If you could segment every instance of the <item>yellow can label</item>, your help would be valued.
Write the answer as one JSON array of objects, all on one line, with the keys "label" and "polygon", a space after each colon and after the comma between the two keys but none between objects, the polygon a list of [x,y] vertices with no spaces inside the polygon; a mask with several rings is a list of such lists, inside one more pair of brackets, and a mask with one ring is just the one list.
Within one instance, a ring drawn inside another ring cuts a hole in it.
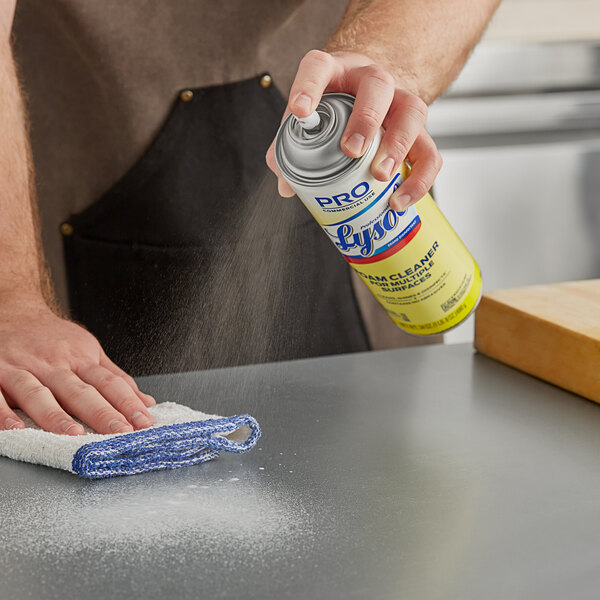
[{"label": "yellow can label", "polygon": [[475,307],[480,296],[482,283],[479,268],[462,242],[451,227],[429,194],[414,207],[418,211],[419,223],[413,228],[414,234],[403,246],[401,241],[396,251],[379,260],[356,262],[348,261],[398,326],[407,332],[423,335],[440,333],[460,323]]},{"label": "yellow can label", "polygon": [[315,190],[310,188],[296,189],[297,193],[330,238],[400,328],[412,334],[425,335],[440,333],[457,325],[474,309],[480,296],[482,284],[479,268],[429,194],[405,211],[393,211],[388,204],[389,197],[410,171],[404,164],[403,169],[388,182],[379,182],[364,170],[358,170],[343,180]]}]

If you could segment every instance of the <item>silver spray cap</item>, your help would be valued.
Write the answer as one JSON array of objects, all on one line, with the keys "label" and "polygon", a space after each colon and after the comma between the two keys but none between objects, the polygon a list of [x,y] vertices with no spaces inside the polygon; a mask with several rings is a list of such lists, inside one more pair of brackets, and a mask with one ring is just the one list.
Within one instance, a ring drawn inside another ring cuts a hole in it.
[{"label": "silver spray cap", "polygon": [[305,186],[318,185],[347,173],[354,163],[358,163],[362,159],[354,159],[345,155],[340,146],[341,138],[354,104],[354,97],[347,94],[333,93],[324,95],[315,112],[304,119],[299,119],[292,114],[288,115],[280,127],[275,140],[274,153],[276,162],[285,179],[293,185],[294,183]]}]

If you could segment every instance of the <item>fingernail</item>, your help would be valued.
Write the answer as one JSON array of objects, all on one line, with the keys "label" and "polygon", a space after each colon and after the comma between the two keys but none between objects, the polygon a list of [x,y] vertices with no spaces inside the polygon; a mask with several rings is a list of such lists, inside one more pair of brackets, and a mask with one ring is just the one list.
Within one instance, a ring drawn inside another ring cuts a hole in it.
[{"label": "fingernail", "polygon": [[395,161],[393,157],[389,156],[383,160],[379,163],[378,168],[382,175],[386,177],[386,179],[390,179],[395,165]]},{"label": "fingernail", "polygon": [[148,427],[152,425],[152,421],[145,415],[140,411],[138,411],[133,414],[131,419],[133,423],[136,428],[144,428]]},{"label": "fingernail", "polygon": [[7,430],[21,429],[25,428],[25,426],[22,422],[18,421],[17,420],[10,417],[7,417],[4,423],[4,428]]},{"label": "fingernail", "polygon": [[282,180],[280,179],[278,179],[278,192],[281,197],[285,197],[284,194],[284,185]]},{"label": "fingernail", "polygon": [[114,420],[109,423],[109,428],[111,432],[116,433],[125,433],[132,432],[133,428],[128,424],[126,424],[119,420]]},{"label": "fingernail", "polygon": [[294,101],[294,107],[299,110],[303,112],[310,112],[312,105],[312,101],[311,97],[304,93],[299,93],[296,97]]},{"label": "fingernail", "polygon": [[408,195],[400,195],[393,199],[393,203],[396,211],[402,211],[406,209],[411,202],[411,197]]},{"label": "fingernail", "polygon": [[61,423],[60,427],[64,434],[69,435],[79,435],[84,433],[83,427],[76,423],[69,421],[65,421]]},{"label": "fingernail", "polygon": [[365,137],[358,133],[353,133],[346,141],[344,144],[345,146],[352,154],[359,155],[361,154],[365,141]]}]

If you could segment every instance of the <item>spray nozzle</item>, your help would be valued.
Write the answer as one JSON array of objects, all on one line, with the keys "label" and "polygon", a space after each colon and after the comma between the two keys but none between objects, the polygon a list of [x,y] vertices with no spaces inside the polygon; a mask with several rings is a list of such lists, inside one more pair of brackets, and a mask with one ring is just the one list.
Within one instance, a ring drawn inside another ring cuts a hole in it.
[{"label": "spray nozzle", "polygon": [[306,117],[302,118],[297,118],[298,122],[304,130],[312,130],[318,127],[321,121],[321,119],[317,111],[315,111]]}]

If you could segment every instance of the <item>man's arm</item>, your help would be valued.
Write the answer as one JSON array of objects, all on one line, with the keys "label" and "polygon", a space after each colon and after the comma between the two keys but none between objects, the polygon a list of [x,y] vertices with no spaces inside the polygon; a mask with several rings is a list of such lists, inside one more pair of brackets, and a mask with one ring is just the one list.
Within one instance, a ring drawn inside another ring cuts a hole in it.
[{"label": "man's arm", "polygon": [[329,52],[358,52],[366,55],[375,63],[387,70],[398,81],[428,104],[437,98],[457,76],[501,0],[412,0],[352,0],[339,27],[325,48]]},{"label": "man's arm", "polygon": [[[412,166],[411,174],[390,198],[390,205],[397,210],[402,210],[419,200],[428,191],[441,167],[441,158],[433,141],[425,129],[427,107],[456,77],[501,0],[352,0],[337,30],[323,51],[311,50],[302,60],[290,92],[287,110],[302,118],[313,112],[324,92],[347,92],[356,96],[355,105],[342,139],[342,148],[347,155],[357,158],[363,154],[382,125],[386,129],[381,145],[371,164],[372,175],[383,181],[389,180],[401,162],[408,158]],[[276,168],[271,145],[266,162],[278,176],[280,195],[290,196],[294,193]]]},{"label": "man's arm", "polygon": [[53,432],[74,435],[83,433],[83,427],[71,417],[76,417],[103,433],[127,432],[147,426],[153,423],[146,407],[154,403],[153,399],[139,391],[134,381],[107,358],[98,342],[89,332],[56,314],[50,282],[46,274],[38,229],[31,160],[26,127],[25,114],[10,44],[10,34],[16,0],[0,0],[0,429],[22,428],[25,424],[12,409],[20,408],[42,427]]},{"label": "man's arm", "polygon": [[38,263],[37,237],[34,222],[34,209],[32,205],[31,176],[29,170],[30,160],[26,135],[24,114],[10,44],[10,25],[14,11],[15,1],[0,3],[0,33],[1,37],[0,52],[0,204],[1,209],[0,228],[0,301],[7,297],[29,296],[40,297],[42,288]]}]

